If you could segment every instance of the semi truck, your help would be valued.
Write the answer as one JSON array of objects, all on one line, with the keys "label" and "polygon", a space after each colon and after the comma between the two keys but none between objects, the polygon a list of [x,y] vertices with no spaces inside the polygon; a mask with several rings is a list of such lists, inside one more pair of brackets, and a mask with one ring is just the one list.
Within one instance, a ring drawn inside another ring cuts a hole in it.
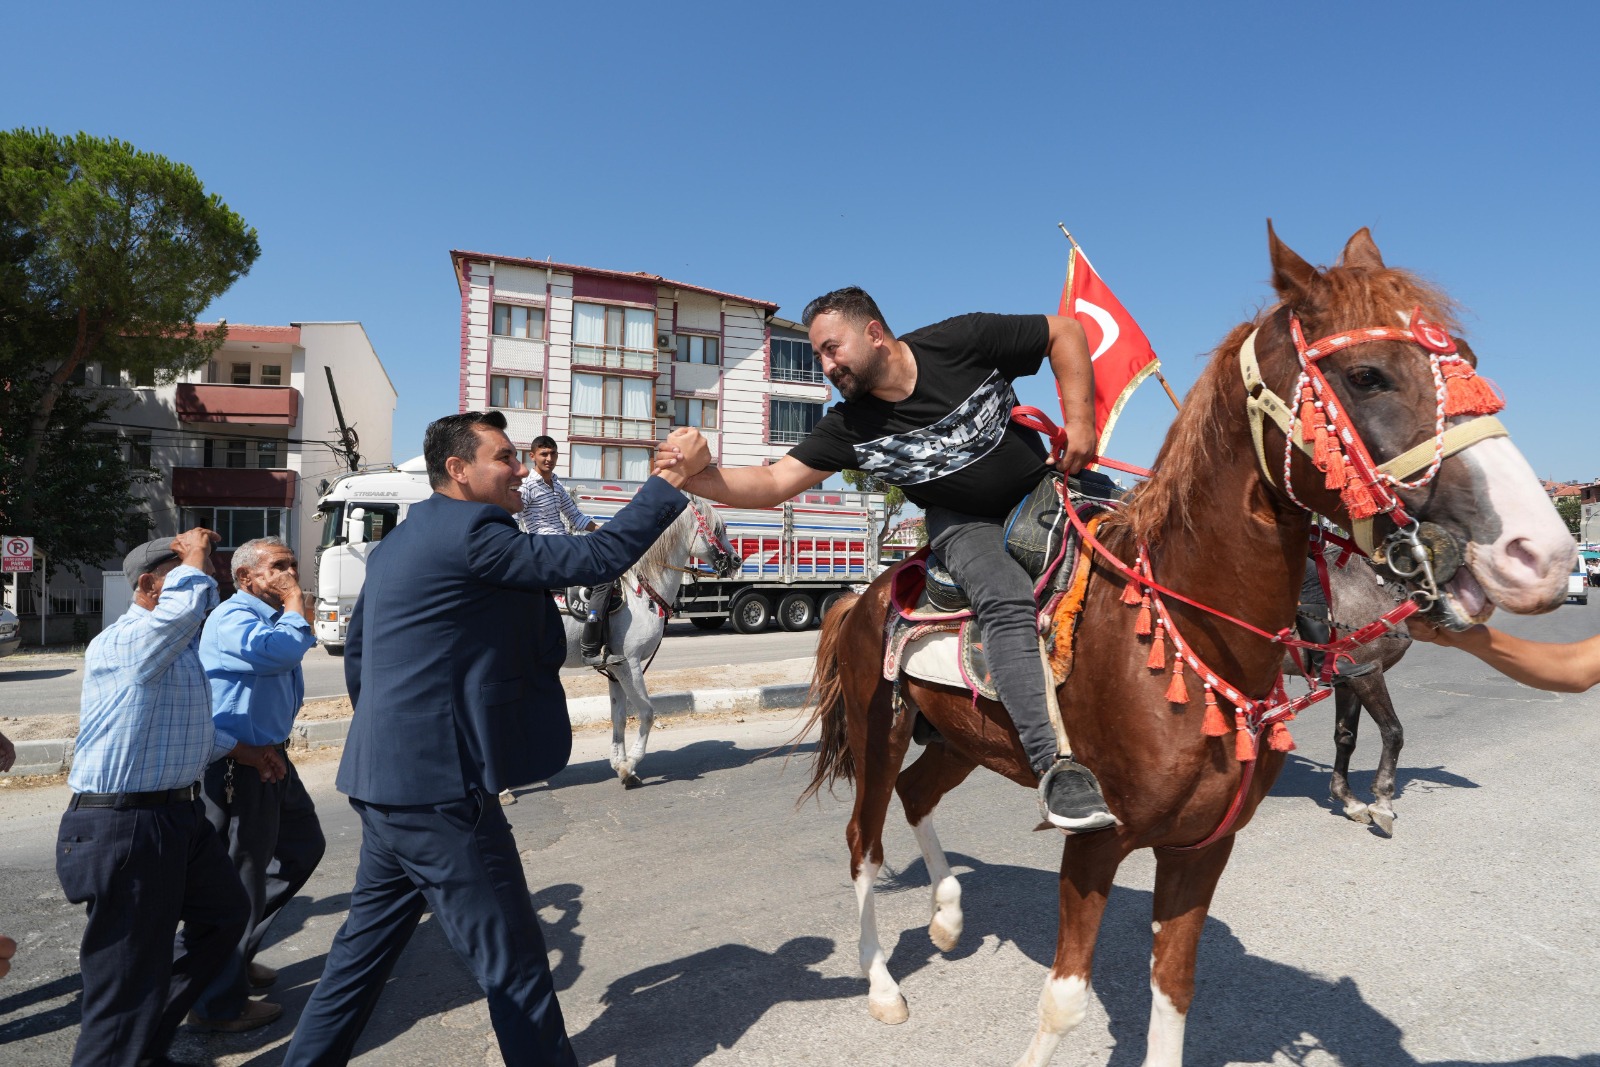
[{"label": "semi truck", "polygon": [[[730,621],[740,633],[760,633],[774,623],[794,632],[813,626],[843,593],[863,588],[880,572],[875,539],[884,509],[882,495],[849,490],[814,489],[772,509],[744,509],[712,505],[726,526],[730,543],[743,562],[739,573],[725,580],[713,577],[709,567],[690,561],[697,574],[687,576],[676,601],[677,612],[703,630],[717,629]],[[391,470],[344,474],[330,484],[317,506],[322,529],[316,553],[315,633],[330,655],[342,655],[350,616],[364,580],[366,558],[386,534],[407,517],[409,506],[431,495],[424,463],[420,456]],[[563,478],[562,482],[584,512],[602,524],[624,506],[639,488],[639,482]]]}]

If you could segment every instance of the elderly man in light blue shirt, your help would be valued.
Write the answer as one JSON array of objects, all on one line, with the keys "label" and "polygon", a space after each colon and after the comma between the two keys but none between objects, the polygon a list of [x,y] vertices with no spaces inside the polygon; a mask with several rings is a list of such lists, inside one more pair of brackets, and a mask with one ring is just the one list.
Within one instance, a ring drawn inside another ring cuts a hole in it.
[{"label": "elderly man in light blue shirt", "polygon": [[276,1018],[282,1007],[268,1001],[250,1002],[250,992],[272,986],[277,973],[254,960],[270,923],[316,869],[326,845],[312,801],[289,758],[285,744],[305,694],[301,660],[316,642],[294,552],[278,537],[249,540],[234,551],[232,562],[236,592],[207,619],[200,643],[200,659],[208,681],[215,727],[249,743],[274,748],[287,767],[283,780],[269,783],[237,770],[232,760],[219,761],[205,773],[203,792],[208,819],[224,840],[249,902],[250,920],[230,960],[197,1002],[187,1022],[197,1029],[231,1032],[252,1028],[265,1011]]},{"label": "elderly man in light blue shirt", "polygon": [[[200,629],[217,596],[208,552],[217,535],[199,528],[133,548],[123,565],[134,594],[132,607],[91,642],[85,656],[81,720],[69,782],[73,795],[60,823],[55,861],[58,877],[69,902],[86,905],[87,921],[80,948],[82,1019],[72,1063],[133,1066],[164,1061],[176,1027],[237,942],[247,917],[246,901],[225,852],[198,798],[198,780],[211,761],[225,754],[275,780],[284,772],[278,755],[215,730],[210,713],[210,694],[197,652]],[[174,954],[174,936],[181,921],[185,925]],[[256,779],[253,769],[238,777]]]}]

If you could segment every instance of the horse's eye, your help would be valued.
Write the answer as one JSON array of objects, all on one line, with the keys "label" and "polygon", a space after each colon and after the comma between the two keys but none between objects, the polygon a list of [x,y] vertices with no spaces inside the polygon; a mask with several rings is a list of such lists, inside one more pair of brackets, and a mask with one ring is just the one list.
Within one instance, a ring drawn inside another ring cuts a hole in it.
[{"label": "horse's eye", "polygon": [[1347,380],[1352,387],[1365,391],[1379,391],[1389,386],[1386,378],[1380,371],[1368,366],[1358,366],[1352,368],[1347,374]]}]

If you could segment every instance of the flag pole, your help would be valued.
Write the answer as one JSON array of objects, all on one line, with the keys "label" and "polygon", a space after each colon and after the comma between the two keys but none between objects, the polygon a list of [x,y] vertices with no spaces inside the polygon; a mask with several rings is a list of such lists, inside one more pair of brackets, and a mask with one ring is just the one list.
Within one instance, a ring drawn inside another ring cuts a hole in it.
[{"label": "flag pole", "polygon": [[[1158,365],[1153,370],[1154,375],[1160,383],[1177,411],[1181,411],[1181,404],[1174,391],[1161,372]],[[1058,221],[1058,227],[1071,244],[1074,249],[1081,252],[1081,248],[1073,236],[1063,223]]]}]

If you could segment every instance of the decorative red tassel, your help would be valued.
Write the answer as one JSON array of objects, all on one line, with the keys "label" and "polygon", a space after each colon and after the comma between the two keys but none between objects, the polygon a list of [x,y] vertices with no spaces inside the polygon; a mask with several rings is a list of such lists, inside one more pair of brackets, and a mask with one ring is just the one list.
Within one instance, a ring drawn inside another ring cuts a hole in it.
[{"label": "decorative red tassel", "polygon": [[1361,479],[1353,477],[1348,479],[1341,495],[1351,519],[1359,519],[1371,517],[1377,513],[1377,507],[1367,487]]},{"label": "decorative red tassel", "polygon": [[1149,595],[1145,594],[1141,597],[1139,613],[1136,620],[1135,631],[1136,635],[1142,637],[1152,635],[1152,618]]},{"label": "decorative red tassel", "polygon": [[1302,438],[1305,442],[1310,443],[1319,421],[1311,389],[1308,385],[1302,392],[1300,400],[1300,418]]},{"label": "decorative red tassel", "polygon": [[1504,403],[1487,380],[1478,376],[1471,366],[1464,361],[1452,361],[1441,365],[1446,385],[1445,416],[1494,414],[1504,407]]},{"label": "decorative red tassel", "polygon": [[1269,748],[1273,751],[1284,753],[1295,750],[1296,746],[1289,730],[1283,721],[1279,721],[1272,724],[1269,730],[1268,738]]},{"label": "decorative red tassel", "polygon": [[1143,596],[1140,584],[1135,579],[1130,577],[1121,596],[1121,602],[1128,605],[1137,605],[1141,604]]},{"label": "decorative red tassel", "polygon": [[1184,672],[1185,663],[1180,651],[1174,658],[1174,667],[1171,680],[1166,693],[1166,700],[1171,703],[1178,704],[1187,704],[1189,700],[1189,694],[1185,683]]},{"label": "decorative red tassel", "polygon": [[1315,428],[1313,458],[1314,465],[1319,469],[1324,470],[1328,469],[1330,453],[1334,451],[1334,439],[1326,422],[1319,410],[1318,419]]},{"label": "decorative red tassel", "polygon": [[1255,743],[1247,728],[1244,712],[1236,712],[1236,759],[1241,762],[1249,762],[1255,758]]},{"label": "decorative red tassel", "polygon": [[1342,451],[1330,448],[1326,467],[1325,488],[1332,491],[1342,491],[1348,482],[1348,473],[1345,460]]},{"label": "decorative red tassel", "polygon": [[1205,688],[1205,709],[1202,730],[1203,735],[1211,737],[1221,737],[1227,734],[1229,727],[1221,712],[1214,692],[1208,684]]},{"label": "decorative red tassel", "polygon": [[1146,664],[1147,668],[1156,671],[1164,670],[1166,665],[1165,638],[1164,624],[1157,622],[1149,656]]}]

